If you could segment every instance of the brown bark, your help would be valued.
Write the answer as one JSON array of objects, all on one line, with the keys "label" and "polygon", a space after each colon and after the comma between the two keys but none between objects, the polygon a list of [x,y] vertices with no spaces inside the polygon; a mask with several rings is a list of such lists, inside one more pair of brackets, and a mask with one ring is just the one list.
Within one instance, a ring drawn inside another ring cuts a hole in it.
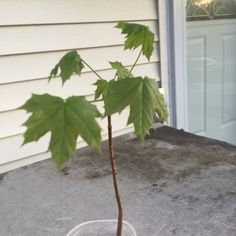
[{"label": "brown bark", "polygon": [[117,203],[118,207],[118,220],[116,236],[122,236],[123,217],[123,208],[121,200],[119,188],[118,184],[117,175],[116,162],[113,148],[112,137],[112,131],[111,116],[108,116],[108,132],[109,150],[109,155],[111,163],[112,170],[113,182],[115,193]]}]

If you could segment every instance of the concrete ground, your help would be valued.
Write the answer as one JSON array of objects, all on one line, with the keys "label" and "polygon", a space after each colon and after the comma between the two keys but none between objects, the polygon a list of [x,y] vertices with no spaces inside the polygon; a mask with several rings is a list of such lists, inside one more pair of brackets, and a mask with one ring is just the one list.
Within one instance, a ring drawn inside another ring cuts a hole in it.
[{"label": "concrete ground", "polygon": [[[141,145],[137,140],[127,135],[115,139],[115,150],[118,162],[119,179],[125,207],[125,219],[134,225],[139,236],[167,236],[171,235],[186,236],[236,236],[236,147],[228,144],[200,137],[181,131],[166,127],[162,127],[152,132],[151,136]],[[44,161],[24,168],[18,169],[1,176],[0,181],[0,236],[63,236],[74,226],[82,222],[90,220],[116,218],[117,213],[114,198],[110,168],[105,145],[104,156],[100,157],[94,150],[87,148],[78,151],[78,155],[61,172],[57,171],[51,160]]]}]

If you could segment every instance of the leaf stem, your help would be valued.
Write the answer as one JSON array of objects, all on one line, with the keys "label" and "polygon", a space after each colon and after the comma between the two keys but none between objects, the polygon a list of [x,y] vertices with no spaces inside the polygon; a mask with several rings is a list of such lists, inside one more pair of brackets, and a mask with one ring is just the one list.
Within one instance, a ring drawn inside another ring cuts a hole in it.
[{"label": "leaf stem", "polygon": [[82,62],[95,74],[98,78],[103,80],[103,78],[90,66],[86,61],[82,59]]},{"label": "leaf stem", "polygon": [[87,101],[90,103],[98,102],[103,101],[105,100],[101,99],[96,99],[98,100]]},{"label": "leaf stem", "polygon": [[133,65],[130,70],[131,73],[132,71],[136,65],[138,61],[141,56],[142,52],[142,47]]}]

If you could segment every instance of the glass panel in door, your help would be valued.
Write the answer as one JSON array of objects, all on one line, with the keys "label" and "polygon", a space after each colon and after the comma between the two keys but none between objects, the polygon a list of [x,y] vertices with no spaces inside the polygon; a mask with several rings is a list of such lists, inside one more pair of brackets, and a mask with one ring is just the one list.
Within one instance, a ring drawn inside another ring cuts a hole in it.
[{"label": "glass panel in door", "polygon": [[188,0],[186,4],[187,36],[187,73],[188,119],[188,129],[190,132],[236,144],[236,1],[232,0]]}]

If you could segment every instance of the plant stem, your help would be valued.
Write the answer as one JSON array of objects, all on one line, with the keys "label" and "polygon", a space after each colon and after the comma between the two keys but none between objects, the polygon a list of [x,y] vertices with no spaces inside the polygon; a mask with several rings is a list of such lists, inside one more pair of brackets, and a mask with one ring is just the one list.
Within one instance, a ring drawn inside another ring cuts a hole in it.
[{"label": "plant stem", "polygon": [[119,188],[118,184],[117,175],[116,162],[113,148],[112,137],[112,129],[111,116],[108,116],[108,131],[109,149],[109,155],[111,163],[113,180],[114,187],[116,199],[118,207],[118,220],[116,236],[122,236],[123,217],[123,208],[121,200]]},{"label": "plant stem", "polygon": [[132,71],[136,65],[138,61],[141,56],[142,52],[142,47],[133,65],[130,70],[131,73]]},{"label": "plant stem", "polygon": [[103,80],[103,78],[90,66],[87,62],[82,59],[82,62],[95,74],[98,78]]},{"label": "plant stem", "polygon": [[102,99],[95,99],[97,100],[93,100],[87,101],[90,103],[94,103],[102,101],[105,101]]}]

